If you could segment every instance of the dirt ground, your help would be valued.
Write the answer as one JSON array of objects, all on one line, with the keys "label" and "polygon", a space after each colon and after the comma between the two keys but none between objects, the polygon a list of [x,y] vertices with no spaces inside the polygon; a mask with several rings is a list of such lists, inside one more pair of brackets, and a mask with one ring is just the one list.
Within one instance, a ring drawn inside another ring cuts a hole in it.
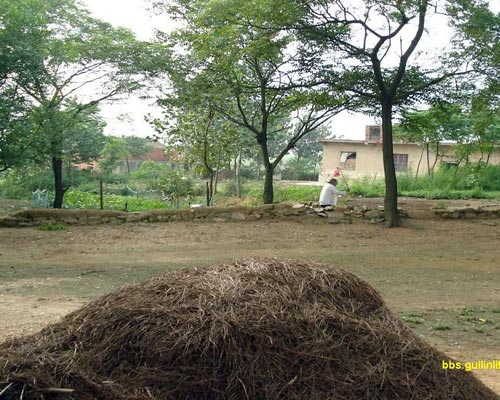
[{"label": "dirt ground", "polygon": [[[500,220],[441,220],[429,217],[431,202],[410,201],[402,203],[414,218],[406,219],[406,227],[391,229],[356,219],[352,224],[333,225],[318,217],[295,220],[211,223],[188,223],[129,224],[118,226],[90,226],[70,227],[62,231],[44,231],[34,228],[0,229],[0,340],[35,332],[89,301],[122,285],[139,281],[156,274],[177,269],[208,265],[225,260],[243,257],[276,257],[317,260],[344,268],[363,277],[381,292],[389,307],[420,335],[448,355],[465,362],[500,360]],[[473,373],[500,394],[500,370],[480,370]]]}]

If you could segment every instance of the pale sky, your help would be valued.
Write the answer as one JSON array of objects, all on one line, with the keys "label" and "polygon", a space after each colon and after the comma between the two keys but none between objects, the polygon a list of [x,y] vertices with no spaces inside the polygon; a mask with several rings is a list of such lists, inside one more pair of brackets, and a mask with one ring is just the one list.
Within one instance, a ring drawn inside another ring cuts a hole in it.
[{"label": "pale sky", "polygon": [[[155,27],[165,31],[172,27],[166,17],[153,16],[152,12],[148,10],[149,0],[80,0],[92,13],[96,17],[117,26],[121,26],[131,29],[139,39],[145,40],[152,39]],[[142,101],[133,97],[125,101],[108,105],[101,106],[103,116],[108,124],[105,130],[105,134],[118,135],[129,135],[144,136],[150,135],[154,132],[144,120],[144,115],[150,112],[154,114],[158,113],[151,101]],[[371,125],[379,123],[372,118],[359,114],[352,114],[344,112],[333,118],[331,124],[331,134],[348,139],[364,139],[365,125]],[[444,46],[448,43],[447,26],[438,20],[440,34],[434,35],[426,34],[423,38],[419,48],[425,48],[426,44],[433,47]],[[500,11],[500,0],[490,0],[490,6],[496,12]]]}]

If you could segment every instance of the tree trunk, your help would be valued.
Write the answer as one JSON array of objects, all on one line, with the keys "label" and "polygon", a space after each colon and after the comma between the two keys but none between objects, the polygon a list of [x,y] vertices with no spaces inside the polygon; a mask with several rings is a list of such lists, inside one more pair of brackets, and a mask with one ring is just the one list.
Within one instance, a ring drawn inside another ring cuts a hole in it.
[{"label": "tree trunk", "polygon": [[221,156],[219,153],[218,158],[216,165],[215,174],[214,185],[214,189],[213,193],[214,195],[217,194],[218,190],[219,174],[221,158]]},{"label": "tree trunk", "polygon": [[425,150],[425,146],[423,146],[422,149],[419,160],[417,166],[415,177],[416,180],[418,177],[419,171],[423,156],[423,154]]},{"label": "tree trunk", "polygon": [[439,157],[440,144],[438,140],[436,143],[436,154],[434,162],[432,168],[432,172],[434,175],[434,171],[438,161]]},{"label": "tree trunk", "polygon": [[263,200],[264,204],[272,204],[274,200],[273,179],[275,164],[270,162],[268,149],[267,144],[267,138],[266,134],[262,134],[257,140],[260,147],[264,166],[265,179],[264,183]]},{"label": "tree trunk", "polygon": [[242,196],[241,175],[241,170],[242,158],[241,151],[240,151],[236,160],[235,161],[235,165],[236,185],[236,196],[239,198],[243,197]]},{"label": "tree trunk", "polygon": [[265,176],[264,189],[263,198],[264,204],[272,204],[274,199],[273,178],[274,171],[274,167],[270,164],[266,167],[265,172]]},{"label": "tree trunk", "polygon": [[386,224],[389,227],[395,227],[400,225],[400,220],[398,210],[397,181],[394,163],[392,127],[392,105],[390,101],[385,101],[382,105],[382,120],[383,142],[383,155],[385,179],[385,194],[384,205]]},{"label": "tree trunk", "polygon": [[209,182],[207,182],[207,206],[211,206],[213,204],[214,186],[214,176],[215,174],[213,169],[209,169]]},{"label": "tree trunk", "polygon": [[431,176],[432,174],[432,170],[430,166],[430,153],[429,142],[427,142],[426,145],[426,158],[427,160],[428,176]]},{"label": "tree trunk", "polygon": [[495,143],[491,143],[487,155],[486,161],[486,165],[488,165],[490,160],[491,155],[494,149]]},{"label": "tree trunk", "polygon": [[54,156],[52,159],[52,167],[54,174],[54,178],[55,196],[53,204],[53,208],[59,209],[62,208],[63,203],[63,199],[65,191],[63,187],[62,176],[62,160],[59,158]]}]

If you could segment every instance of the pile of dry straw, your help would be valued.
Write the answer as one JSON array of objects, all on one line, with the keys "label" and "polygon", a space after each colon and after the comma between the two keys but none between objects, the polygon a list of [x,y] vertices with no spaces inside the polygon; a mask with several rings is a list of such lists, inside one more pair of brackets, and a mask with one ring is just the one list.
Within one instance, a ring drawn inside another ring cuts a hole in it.
[{"label": "pile of dry straw", "polygon": [[34,335],[0,345],[0,391],[2,399],[224,399],[440,399],[499,399],[496,395],[467,372],[442,370],[441,359],[449,359],[419,339],[387,309],[377,292],[357,276],[335,267],[301,261],[259,260],[250,259],[201,269],[181,271],[157,277],[140,284],[127,287],[103,297]]}]

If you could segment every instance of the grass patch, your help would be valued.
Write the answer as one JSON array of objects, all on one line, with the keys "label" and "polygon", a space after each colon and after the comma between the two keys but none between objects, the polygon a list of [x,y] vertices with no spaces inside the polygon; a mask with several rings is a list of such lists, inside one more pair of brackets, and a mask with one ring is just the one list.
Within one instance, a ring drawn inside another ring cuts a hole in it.
[{"label": "grass patch", "polygon": [[[110,194],[112,195],[105,195],[103,199],[104,209],[109,210],[125,210],[133,212],[136,211],[144,211],[158,209],[166,209],[170,208],[168,203],[157,198],[126,196]],[[67,192],[64,199],[64,207],[74,209],[100,209],[100,199],[98,194],[94,193],[84,192],[73,190]]]},{"label": "grass patch", "polygon": [[450,330],[452,329],[449,325],[445,324],[434,324],[430,326],[433,330],[440,331]]},{"label": "grass patch", "polygon": [[62,231],[67,229],[67,225],[62,223],[46,223],[37,227],[38,230],[49,231]]},{"label": "grass patch", "polygon": [[402,319],[404,321],[411,324],[422,324],[426,321],[423,318],[419,317],[403,316]]}]

